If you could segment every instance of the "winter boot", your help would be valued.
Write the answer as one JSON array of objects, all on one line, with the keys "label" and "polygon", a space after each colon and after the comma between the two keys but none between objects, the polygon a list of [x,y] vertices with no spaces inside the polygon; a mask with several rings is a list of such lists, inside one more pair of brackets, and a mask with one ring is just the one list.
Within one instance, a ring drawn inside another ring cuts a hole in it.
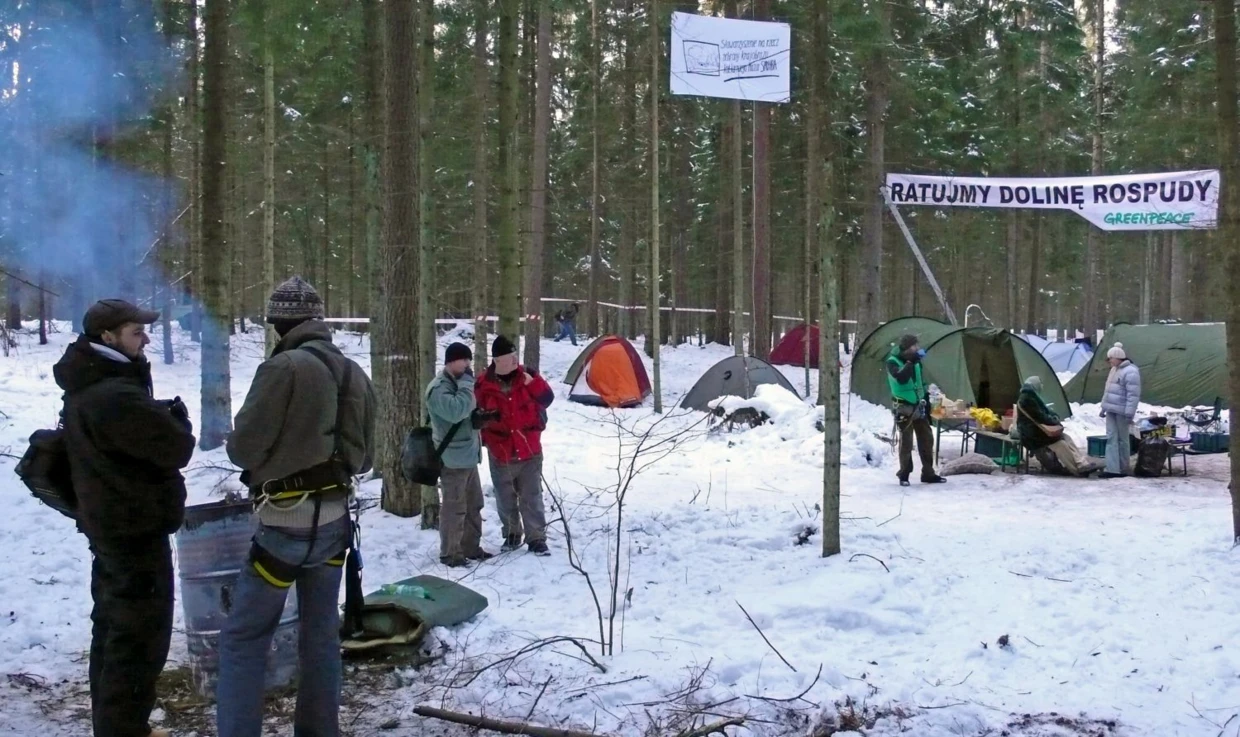
[{"label": "winter boot", "polygon": [[501,552],[510,552],[519,549],[522,544],[522,535],[510,535],[505,538],[505,542],[501,545]]},{"label": "winter boot", "polygon": [[545,557],[550,555],[546,542],[542,540],[538,540],[529,542],[528,547],[529,552],[539,556]]}]

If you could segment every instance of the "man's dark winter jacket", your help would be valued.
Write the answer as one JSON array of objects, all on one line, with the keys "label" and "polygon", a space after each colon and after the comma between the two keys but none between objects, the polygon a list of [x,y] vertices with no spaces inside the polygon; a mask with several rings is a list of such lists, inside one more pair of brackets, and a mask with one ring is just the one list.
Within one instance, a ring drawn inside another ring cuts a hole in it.
[{"label": "man's dark winter jacket", "polygon": [[189,463],[196,442],[189,421],[178,418],[152,396],[150,364],[146,360],[123,361],[101,354],[84,335],[70,345],[53,370],[57,384],[65,391],[64,431],[73,484],[78,500],[78,528],[92,540],[111,541],[173,534],[182,524],[186,495],[181,469]]},{"label": "man's dark winter jacket", "polygon": [[[346,413],[341,422],[341,453],[351,475],[370,471],[375,451],[374,431],[376,402],[372,384],[362,369],[341,353],[332,341],[330,327],[320,320],[309,320],[292,329],[278,343],[271,357],[259,366],[227,442],[227,453],[232,463],[249,472],[250,486],[260,486],[267,481],[278,480],[328,461],[336,448],[334,432],[338,407]],[[260,509],[259,516],[265,525],[281,527],[310,527],[314,525],[313,504],[301,504],[289,510],[278,510],[267,504]],[[348,507],[343,497],[322,507],[317,521],[323,525],[345,515]],[[347,364],[351,373],[348,394],[342,403],[337,401]],[[330,370],[311,350],[318,350],[331,364]]]}]

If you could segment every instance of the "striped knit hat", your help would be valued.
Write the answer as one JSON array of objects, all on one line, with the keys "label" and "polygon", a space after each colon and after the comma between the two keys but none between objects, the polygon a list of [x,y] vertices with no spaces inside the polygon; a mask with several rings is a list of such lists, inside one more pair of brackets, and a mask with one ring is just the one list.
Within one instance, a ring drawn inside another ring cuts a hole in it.
[{"label": "striped knit hat", "polygon": [[299,276],[293,276],[275,289],[269,299],[266,312],[266,322],[288,321],[292,322],[324,318],[324,311],[322,299],[314,287]]}]

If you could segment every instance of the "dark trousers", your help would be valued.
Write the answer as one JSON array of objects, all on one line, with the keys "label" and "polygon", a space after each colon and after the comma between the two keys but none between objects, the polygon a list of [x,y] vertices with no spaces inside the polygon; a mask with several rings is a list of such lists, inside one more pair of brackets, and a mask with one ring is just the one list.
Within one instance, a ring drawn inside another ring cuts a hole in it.
[{"label": "dark trousers", "polygon": [[151,730],[148,721],[156,700],[156,683],[166,661],[172,630],[174,596],[172,559],[168,536],[121,543],[92,541],[91,548],[93,556],[91,589],[94,605],[91,616],[93,624],[89,672],[94,737],[147,737]]},{"label": "dark trousers", "polygon": [[907,480],[913,471],[912,449],[915,438],[921,465],[921,476],[924,481],[935,477],[934,448],[934,437],[932,427],[925,416],[915,418],[897,411],[896,420],[900,435],[899,454],[900,468],[897,476],[902,480]]}]

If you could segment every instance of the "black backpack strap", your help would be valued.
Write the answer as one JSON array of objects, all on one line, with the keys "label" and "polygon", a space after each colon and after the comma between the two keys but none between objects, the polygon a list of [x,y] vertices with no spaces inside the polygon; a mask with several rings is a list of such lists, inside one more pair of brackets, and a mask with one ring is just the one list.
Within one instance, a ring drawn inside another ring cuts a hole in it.
[{"label": "black backpack strap", "polygon": [[[343,376],[338,387],[337,415],[333,430],[334,446],[333,454],[338,457],[342,457],[342,430],[344,402],[351,386],[352,372],[353,366],[351,361],[345,358]],[[299,347],[317,358],[326,367],[331,375],[336,378],[326,351],[308,344]]]},{"label": "black backpack strap", "polygon": [[462,420],[451,427],[448,432],[438,446],[436,450],[436,459],[440,460],[447,447],[454,437],[459,429],[467,420]]}]

